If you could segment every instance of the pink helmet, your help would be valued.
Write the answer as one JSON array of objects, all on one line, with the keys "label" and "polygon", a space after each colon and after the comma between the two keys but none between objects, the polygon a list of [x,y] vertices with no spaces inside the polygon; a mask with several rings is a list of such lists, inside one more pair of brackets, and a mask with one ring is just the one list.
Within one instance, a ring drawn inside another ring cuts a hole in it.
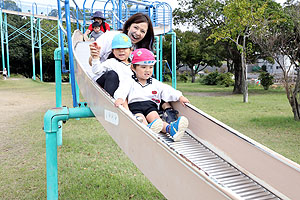
[{"label": "pink helmet", "polygon": [[134,51],[133,52],[131,56],[132,56],[132,64],[147,65],[154,65],[156,62],[155,57],[153,53],[147,49],[143,48],[139,48]]}]

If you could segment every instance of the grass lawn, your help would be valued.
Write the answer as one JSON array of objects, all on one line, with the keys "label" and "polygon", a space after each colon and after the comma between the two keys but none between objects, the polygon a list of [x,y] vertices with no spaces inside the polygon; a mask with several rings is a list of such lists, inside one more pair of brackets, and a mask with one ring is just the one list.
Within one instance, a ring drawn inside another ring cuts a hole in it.
[{"label": "grass lawn", "polygon": [[[95,118],[77,120],[73,119],[63,125],[63,146],[58,149],[58,155],[59,199],[166,199],[160,193],[131,162],[110,137]],[[20,114],[11,116],[9,108],[6,114],[1,114],[0,155],[0,199],[46,199],[46,175],[45,134],[42,129],[43,125],[43,116],[47,110],[55,106],[55,84],[42,83],[28,79],[17,80],[0,81],[0,96],[13,94],[10,103],[2,103],[5,111],[6,107],[21,105],[22,109],[14,110]],[[300,164],[300,122],[295,122],[283,89],[273,89],[266,91],[258,87],[249,88],[249,103],[242,103],[242,95],[208,96],[187,95],[193,105],[235,129],[296,162]],[[198,83],[178,83],[178,87],[183,93],[216,92],[229,92],[233,89],[217,86],[203,86]],[[71,106],[70,85],[66,84],[63,88],[63,105]],[[21,98],[17,96],[25,94]],[[27,104],[22,104],[24,100]]]}]

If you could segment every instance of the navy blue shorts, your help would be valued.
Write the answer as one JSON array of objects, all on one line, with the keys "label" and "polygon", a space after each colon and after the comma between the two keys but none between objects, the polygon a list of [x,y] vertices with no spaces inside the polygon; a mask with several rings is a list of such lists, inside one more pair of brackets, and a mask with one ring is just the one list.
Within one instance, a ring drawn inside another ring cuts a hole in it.
[{"label": "navy blue shorts", "polygon": [[131,103],[128,105],[130,110],[133,114],[141,113],[142,114],[146,117],[150,112],[154,111],[158,112],[157,104],[151,101],[143,101],[141,102],[137,102]]}]

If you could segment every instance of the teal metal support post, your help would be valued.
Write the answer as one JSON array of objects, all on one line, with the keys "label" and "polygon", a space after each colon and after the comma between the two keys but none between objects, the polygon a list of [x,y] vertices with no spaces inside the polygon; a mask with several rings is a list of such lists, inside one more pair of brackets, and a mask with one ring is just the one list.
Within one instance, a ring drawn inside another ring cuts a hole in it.
[{"label": "teal metal support post", "polygon": [[34,19],[33,15],[30,16],[31,22],[31,35],[32,51],[32,58],[33,70],[33,74],[32,79],[35,80],[36,80],[35,71],[35,58],[34,43]]},{"label": "teal metal support post", "polygon": [[54,200],[58,199],[58,176],[57,155],[57,132],[59,128],[59,122],[63,121],[67,121],[68,119],[75,118],[80,118],[95,117],[89,107],[86,107],[86,103],[80,103],[85,107],[68,108],[66,107],[54,108],[47,111],[44,116],[44,129],[46,136],[46,155],[47,191],[47,200]]},{"label": "teal metal support post", "polygon": [[42,71],[43,73],[42,66],[42,51],[41,36],[41,25],[40,21],[41,21],[39,17],[38,19],[38,41],[39,39],[38,44],[39,50],[40,66],[40,81],[43,82],[43,75]]},{"label": "teal metal support post", "polygon": [[160,66],[159,75],[159,79],[158,80],[162,82],[163,81],[162,76],[163,66],[162,62],[163,58],[163,49],[162,51],[163,45],[163,37],[164,36],[160,35]]},{"label": "teal metal support post", "polygon": [[176,33],[172,31],[170,34],[172,35],[172,86],[175,90],[177,85],[176,69]]},{"label": "teal metal support post", "polygon": [[2,9],[0,9],[0,25],[1,29],[0,27],[1,37],[1,46],[2,52],[1,50],[2,56],[2,71],[5,67],[5,61],[4,46],[4,35],[3,20]]},{"label": "teal metal support post", "polygon": [[156,79],[159,80],[159,67],[160,61],[159,63],[160,57],[160,52],[159,37],[157,36],[155,36],[156,46],[156,71],[155,76],[156,74]]},{"label": "teal metal support post", "polygon": [[[62,59],[61,48],[56,48],[55,52],[54,50],[55,69],[55,73],[56,89],[56,107],[62,107],[62,86],[61,65]],[[62,144],[62,123],[60,120],[59,124],[59,128],[57,132],[57,146],[61,146]],[[68,48],[64,48],[64,54],[68,53]]]},{"label": "teal metal support post", "polygon": [[6,46],[6,50],[7,66],[7,74],[9,78],[10,76],[10,69],[9,54],[9,47],[8,36],[7,21],[7,14],[5,13],[4,17],[5,33]]}]

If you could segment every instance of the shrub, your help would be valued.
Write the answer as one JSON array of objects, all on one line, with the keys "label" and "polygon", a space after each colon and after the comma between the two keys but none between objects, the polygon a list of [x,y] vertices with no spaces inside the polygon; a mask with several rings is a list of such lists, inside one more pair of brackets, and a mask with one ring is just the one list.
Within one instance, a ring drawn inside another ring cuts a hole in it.
[{"label": "shrub", "polygon": [[261,72],[258,78],[259,79],[261,84],[264,88],[266,90],[268,90],[270,85],[272,85],[273,84],[274,76],[271,75],[267,72]]},{"label": "shrub", "polygon": [[223,86],[228,87],[234,85],[234,80],[232,78],[233,74],[229,72],[225,73],[223,73],[218,75],[216,79],[217,80],[217,84],[220,85],[225,85]]},{"label": "shrub", "polygon": [[187,76],[188,75],[182,74],[179,76],[179,80],[185,83],[186,83],[188,79]]},{"label": "shrub", "polygon": [[218,72],[214,72],[210,73],[206,76],[204,77],[203,82],[205,85],[217,85],[217,78],[219,74]]},{"label": "shrub", "polygon": [[163,82],[168,82],[172,80],[171,75],[169,74],[164,74],[163,77]]}]

